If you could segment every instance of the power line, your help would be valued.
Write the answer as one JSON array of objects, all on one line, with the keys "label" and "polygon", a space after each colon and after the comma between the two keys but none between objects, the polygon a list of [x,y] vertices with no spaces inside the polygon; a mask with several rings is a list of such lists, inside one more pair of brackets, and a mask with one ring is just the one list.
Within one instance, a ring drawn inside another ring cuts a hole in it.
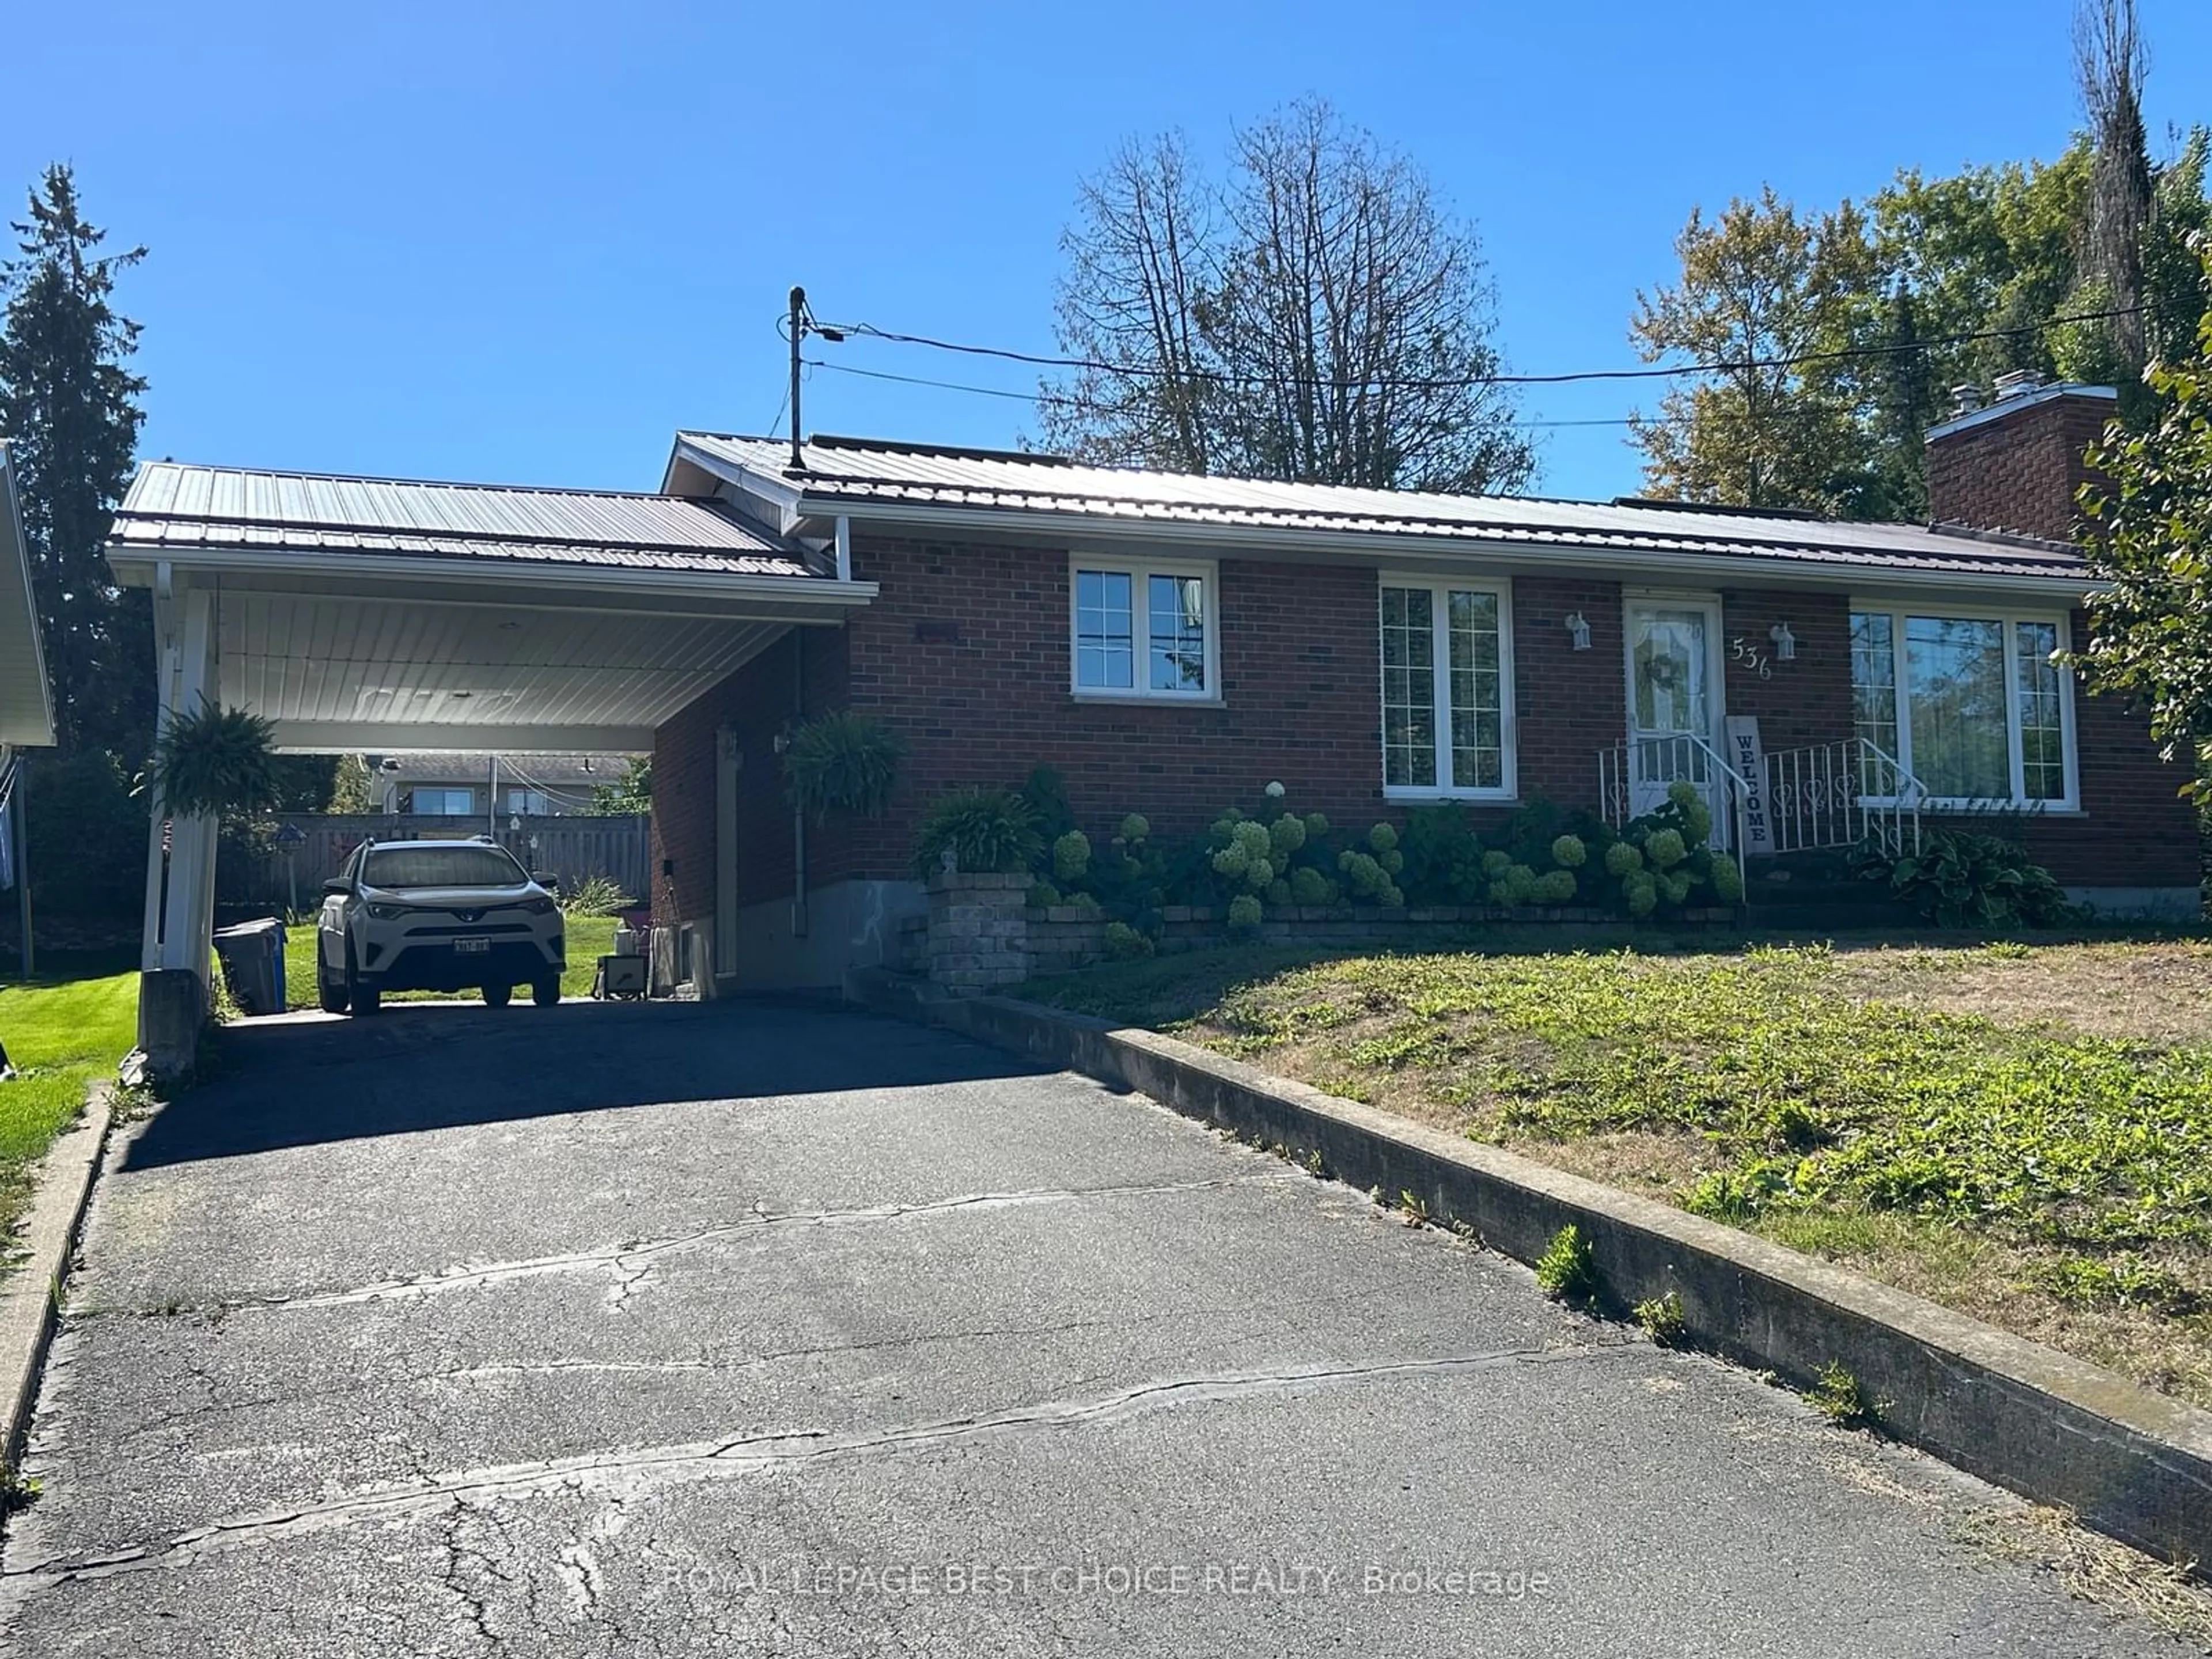
[{"label": "power line", "polygon": [[[803,359],[804,366],[844,374],[900,384],[1023,402],[1064,407],[1081,407],[1083,400],[1062,395],[1042,392],[1029,392],[875,370],[818,359]],[[1645,417],[1612,417],[1567,420],[1514,420],[1511,425],[1531,429],[1612,427],[1627,427],[1640,419],[1644,425],[1679,424],[1674,417],[1658,416]]]},{"label": "power line", "polygon": [[[2041,322],[1902,343],[1844,348],[1729,362],[1533,374],[1499,374],[1429,378],[1382,378],[1346,383],[1346,388],[1427,390],[1465,389],[1486,386],[1550,386],[1601,381],[1626,381],[1723,374],[1873,357],[1893,356],[1935,348],[2019,337],[2065,325],[2108,320],[2145,313],[2148,304],[2054,316]],[[1238,386],[1312,386],[1334,384],[1313,376],[1239,375],[1224,371],[1109,363],[1100,360],[1043,355],[889,331],[866,323],[841,325],[830,332],[1044,368],[1070,369],[1136,379],[1182,379]]]}]

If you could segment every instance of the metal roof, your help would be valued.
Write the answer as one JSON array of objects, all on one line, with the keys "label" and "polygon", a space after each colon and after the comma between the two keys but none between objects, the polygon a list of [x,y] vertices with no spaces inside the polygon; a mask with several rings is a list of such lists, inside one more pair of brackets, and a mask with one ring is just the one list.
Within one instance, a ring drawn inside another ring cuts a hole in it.
[{"label": "metal roof", "polygon": [[186,465],[163,461],[144,465],[116,514],[110,544],[125,552],[166,547],[211,547],[347,552],[799,577],[823,576],[803,549],[740,517],[722,502],[677,496],[302,474]]},{"label": "metal roof", "polygon": [[1288,530],[1618,552],[1632,565],[1637,554],[1705,554],[1792,566],[1982,577],[2089,580],[2080,554],[2065,544],[1950,526],[1854,522],[1701,508],[1375,489],[1087,466],[1054,457],[818,435],[804,447],[802,472],[788,474],[789,445],[769,439],[682,431],[678,448],[780,489],[798,491],[806,509],[833,513],[848,505],[918,508],[917,518],[948,507],[1060,514],[1121,524],[1159,523],[1269,532]]}]

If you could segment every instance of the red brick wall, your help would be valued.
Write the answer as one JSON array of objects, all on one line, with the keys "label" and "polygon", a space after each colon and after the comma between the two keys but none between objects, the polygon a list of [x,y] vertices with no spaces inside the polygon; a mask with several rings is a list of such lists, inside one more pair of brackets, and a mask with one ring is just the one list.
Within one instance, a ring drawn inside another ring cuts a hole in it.
[{"label": "red brick wall", "polygon": [[[793,821],[772,741],[795,709],[795,691],[809,713],[843,705],[846,699],[846,635],[842,628],[796,629],[658,730],[653,751],[653,872],[654,921],[664,923],[709,917],[715,909],[717,733],[725,723],[735,728],[741,758],[738,777],[738,863],[741,906],[792,894],[794,885]],[[810,888],[849,874],[849,856],[841,829],[835,824],[807,827]],[[804,690],[794,685],[794,658],[799,660]]]},{"label": "red brick wall", "polygon": [[855,538],[854,574],[881,584],[879,599],[849,623],[851,702],[896,723],[911,744],[890,814],[854,826],[854,867],[873,875],[905,874],[920,807],[946,787],[980,782],[1018,785],[1036,763],[1060,768],[1079,821],[1105,827],[1129,811],[1144,811],[1164,834],[1200,828],[1227,804],[1253,799],[1268,781],[1281,780],[1301,807],[1348,818],[1379,808],[1379,687],[1376,577],[1371,571],[1229,560],[1220,564],[1220,706],[1115,704],[1075,699],[1069,690],[1069,573],[1066,550]]},{"label": "red brick wall", "polygon": [[2021,409],[1987,416],[1973,426],[1931,440],[1926,447],[1925,463],[1931,520],[1988,530],[2006,530],[2058,541],[2071,540],[2076,523],[2075,492],[2090,475],[2083,458],[2116,411],[2115,399],[2069,392]]},{"label": "red brick wall", "polygon": [[[1726,712],[1759,717],[1761,744],[1767,752],[1838,742],[1853,735],[1847,595],[1776,589],[1731,589],[1723,594]],[[1775,659],[1770,629],[1786,622],[1796,639],[1796,658],[1787,664]],[[1739,641],[1767,662],[1768,675],[1763,679],[1750,656],[1735,657],[1732,647]]]},{"label": "red brick wall", "polygon": [[[908,876],[915,823],[924,804],[946,787],[978,781],[1016,785],[1040,762],[1061,769],[1078,820],[1101,830],[1142,811],[1163,834],[1184,834],[1279,778],[1297,805],[1354,825],[1389,815],[1380,786],[1376,573],[1359,568],[1233,560],[1220,564],[1222,707],[1078,702],[1068,690],[1068,559],[1064,549],[860,538],[854,546],[855,574],[881,584],[879,599],[841,629],[812,629],[787,638],[660,730],[655,748],[655,860],[673,860],[674,875],[655,878],[659,920],[712,915],[715,731],[729,722],[739,734],[740,903],[781,898],[792,889],[792,823],[771,740],[793,709],[792,652],[804,651],[808,712],[848,704],[881,714],[908,738],[909,755],[887,817],[808,827],[809,884]],[[1625,720],[1621,586],[1615,582],[1523,574],[1513,580],[1519,793],[1573,806],[1595,805],[1597,752],[1621,742]],[[2194,819],[2173,798],[2178,776],[2154,759],[2140,723],[2105,702],[2077,699],[2084,816],[2034,822],[2030,845],[2069,883],[2162,887],[2194,883]],[[1847,598],[1764,587],[1723,593],[1724,635],[1771,654],[1768,629],[1786,619],[1797,638],[1797,657],[1760,678],[1748,661],[1729,661],[1725,690],[1730,712],[1758,714],[1769,752],[1851,735]],[[1578,611],[1591,627],[1590,650],[1575,653],[1564,619]]]}]

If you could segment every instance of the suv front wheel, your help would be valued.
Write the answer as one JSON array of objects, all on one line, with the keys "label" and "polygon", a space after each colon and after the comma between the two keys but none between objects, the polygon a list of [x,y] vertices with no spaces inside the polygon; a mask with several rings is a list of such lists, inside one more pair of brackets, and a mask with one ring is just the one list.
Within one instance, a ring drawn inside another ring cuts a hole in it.
[{"label": "suv front wheel", "polygon": [[545,1007],[557,1005],[561,1000],[562,991],[561,981],[557,978],[540,978],[532,983],[532,1000],[537,1006]]}]

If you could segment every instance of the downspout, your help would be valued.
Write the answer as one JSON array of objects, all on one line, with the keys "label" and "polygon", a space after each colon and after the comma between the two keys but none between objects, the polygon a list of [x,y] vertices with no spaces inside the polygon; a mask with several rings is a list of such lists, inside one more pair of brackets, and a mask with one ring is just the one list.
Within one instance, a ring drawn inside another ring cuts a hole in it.
[{"label": "downspout", "polygon": [[[794,801],[793,829],[794,856],[794,890],[790,930],[794,939],[806,936],[808,929],[805,830],[804,808]],[[792,722],[794,728],[805,716],[804,678],[804,641],[806,630],[802,627],[793,629]]]}]

